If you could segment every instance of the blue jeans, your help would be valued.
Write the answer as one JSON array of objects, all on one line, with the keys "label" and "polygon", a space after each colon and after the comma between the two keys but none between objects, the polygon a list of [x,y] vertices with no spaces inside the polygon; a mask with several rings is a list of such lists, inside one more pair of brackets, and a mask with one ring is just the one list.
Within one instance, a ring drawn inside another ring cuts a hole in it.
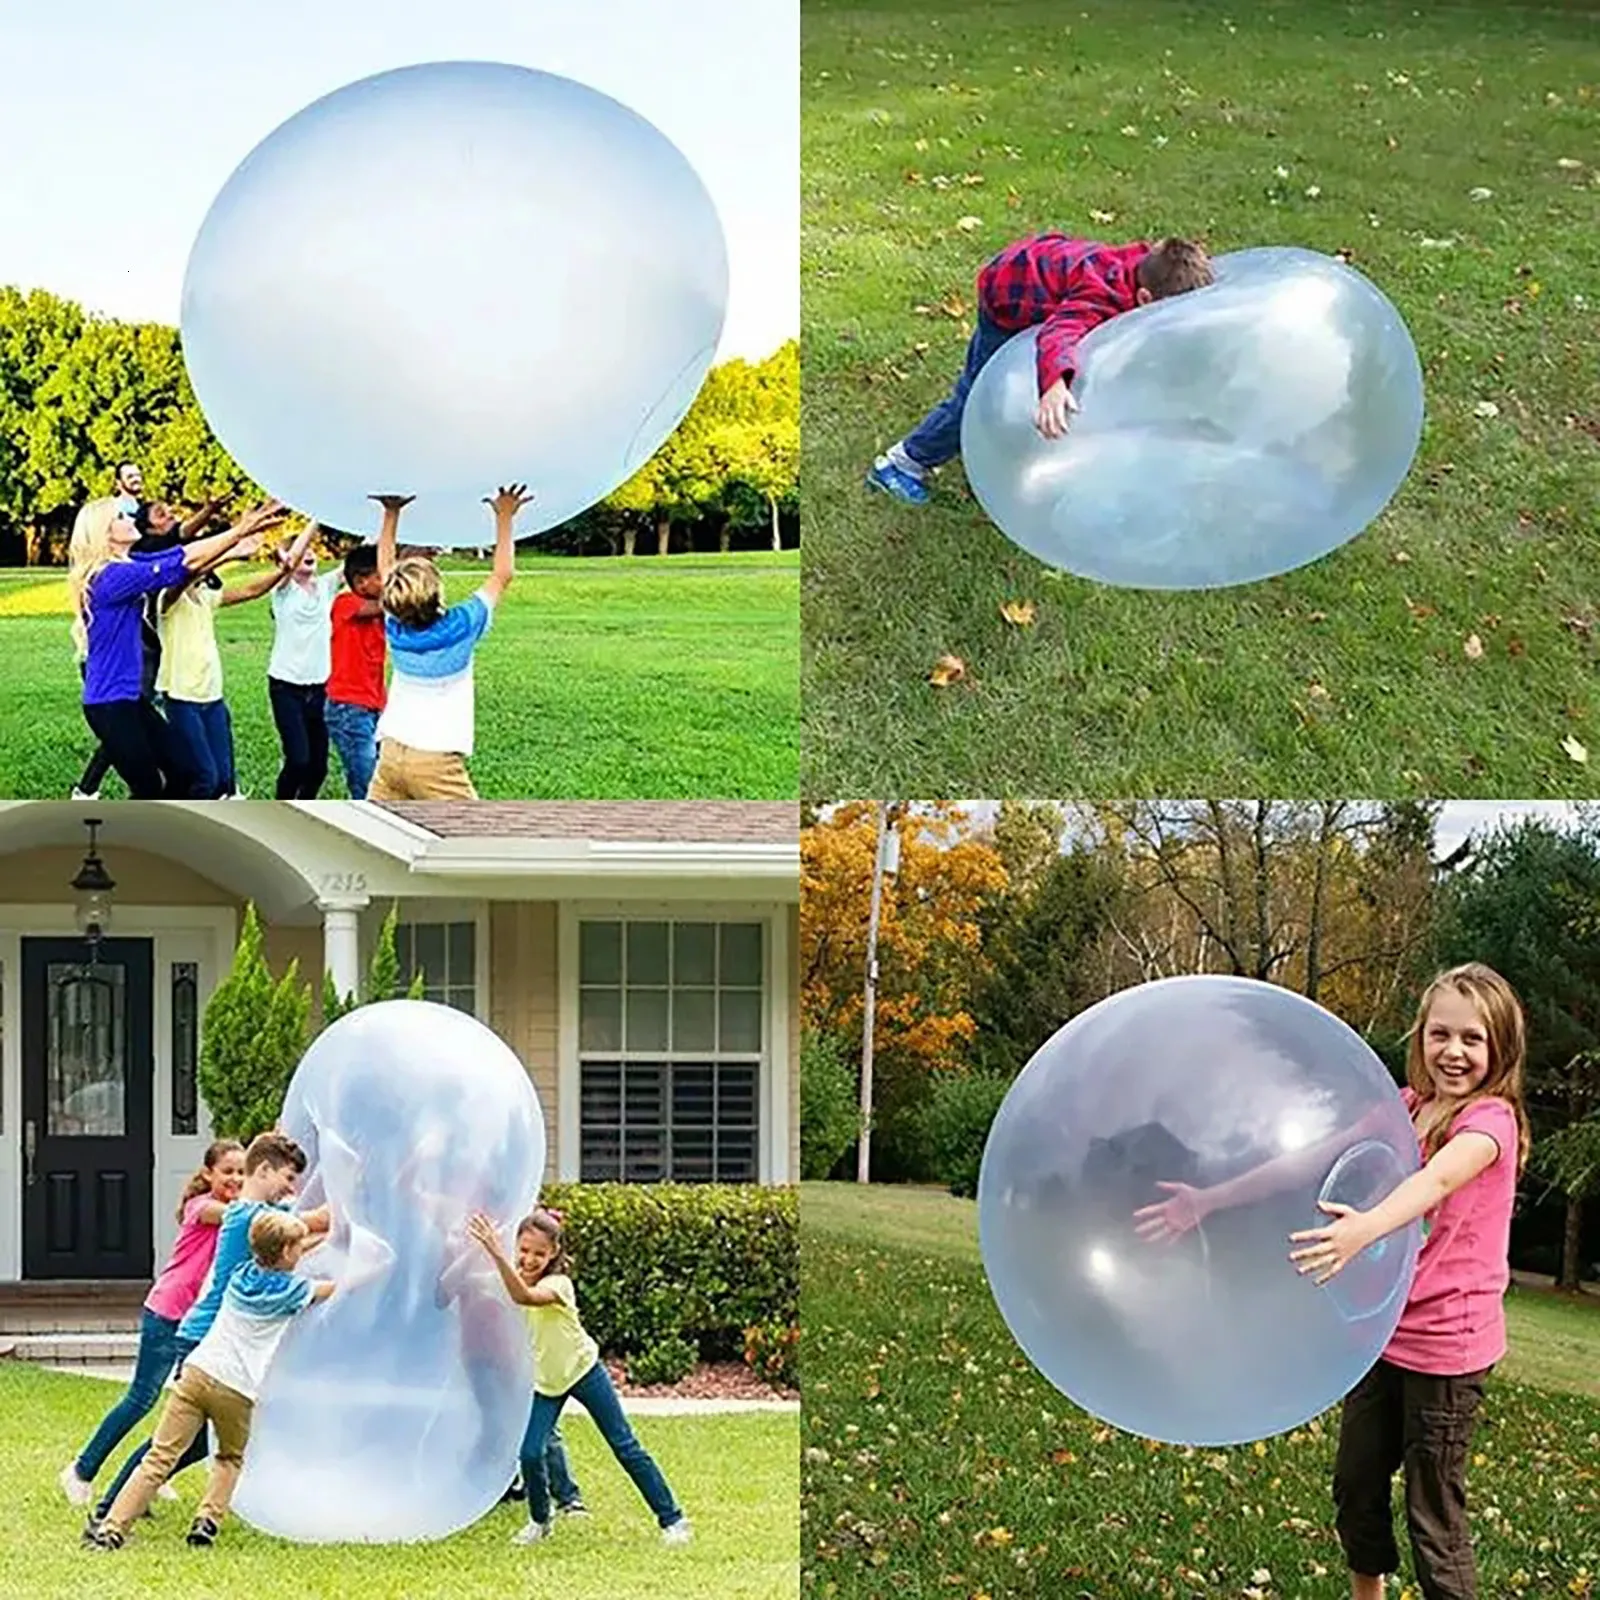
[{"label": "blue jeans", "polygon": [[367,707],[329,699],[326,703],[325,714],[328,735],[343,768],[350,798],[360,800],[366,797],[377,763],[377,726],[380,713]]},{"label": "blue jeans", "polygon": [[126,1393],[106,1415],[74,1464],[78,1477],[88,1483],[95,1478],[109,1456],[136,1423],[151,1411],[178,1356],[175,1347],[178,1321],[161,1317],[147,1308],[142,1312],[139,1341],[133,1376]]},{"label": "blue jeans", "polygon": [[933,407],[924,418],[900,443],[907,456],[920,467],[933,468],[953,459],[960,454],[961,422],[968,396],[980,370],[1013,335],[995,325],[980,308],[962,370],[948,396]]},{"label": "blue jeans", "polygon": [[230,712],[223,698],[208,702],[183,701],[169,696],[166,701],[167,722],[186,749],[192,772],[192,797],[203,799],[221,798],[235,792],[236,780],[233,735]]},{"label": "blue jeans", "polygon": [[683,1515],[657,1465],[634,1434],[603,1363],[598,1361],[562,1396],[534,1395],[529,1421],[521,1449],[521,1466],[526,1492],[530,1519],[538,1524],[550,1521],[550,1482],[547,1476],[546,1451],[565,1402],[575,1397],[589,1413],[620,1464],[624,1467],[664,1529],[681,1520]]},{"label": "blue jeans", "polygon": [[[104,1518],[121,1489],[131,1477],[150,1449],[151,1440],[146,1440],[123,1464],[116,1477],[94,1508],[95,1518]],[[208,1424],[201,1429],[174,1466],[167,1481],[184,1469],[207,1459],[211,1449],[210,1428]],[[181,1338],[174,1332],[172,1344],[174,1372],[181,1372],[183,1362],[200,1341]]]}]

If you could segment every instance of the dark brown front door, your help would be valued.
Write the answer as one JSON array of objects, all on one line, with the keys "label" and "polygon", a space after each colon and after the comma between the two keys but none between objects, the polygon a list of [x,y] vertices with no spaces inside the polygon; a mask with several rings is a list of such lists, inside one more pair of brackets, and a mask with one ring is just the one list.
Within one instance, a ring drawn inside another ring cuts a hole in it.
[{"label": "dark brown front door", "polygon": [[22,941],[23,1171],[23,1276],[31,1279],[148,1278],[152,1266],[153,1068],[152,1035],[153,956],[150,940],[104,939],[92,963],[84,941],[27,937]]}]

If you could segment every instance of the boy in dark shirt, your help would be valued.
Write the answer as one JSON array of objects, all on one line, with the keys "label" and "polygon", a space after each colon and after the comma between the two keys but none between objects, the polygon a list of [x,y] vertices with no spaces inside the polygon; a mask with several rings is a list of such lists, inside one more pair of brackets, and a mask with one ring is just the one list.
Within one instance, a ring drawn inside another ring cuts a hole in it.
[{"label": "boy in dark shirt", "polygon": [[907,504],[920,505],[929,500],[928,473],[959,454],[961,422],[968,394],[982,367],[1016,332],[1037,325],[1038,407],[1035,424],[1046,438],[1062,438],[1075,405],[1070,386],[1076,371],[1075,346],[1093,327],[1140,305],[1212,283],[1212,267],[1203,246],[1185,239],[1168,238],[1153,246],[1143,241],[1117,246],[1050,233],[1014,241],[984,265],[977,279],[978,316],[963,368],[950,394],[935,406],[915,429],[880,455],[867,473],[867,484]]}]

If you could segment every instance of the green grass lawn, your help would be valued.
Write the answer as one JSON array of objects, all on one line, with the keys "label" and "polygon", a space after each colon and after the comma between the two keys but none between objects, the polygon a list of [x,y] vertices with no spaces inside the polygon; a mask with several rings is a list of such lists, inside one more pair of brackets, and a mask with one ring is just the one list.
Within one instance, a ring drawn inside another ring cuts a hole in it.
[{"label": "green grass lawn", "polygon": [[[1196,793],[1225,776],[1231,792],[1592,796],[1600,760],[1600,550],[1595,521],[1600,488],[1600,149],[1600,8],[1482,1],[1426,6],[1375,1],[1008,0],[982,8],[950,0],[806,0],[804,40],[804,789],[809,794]],[[1048,227],[1115,240],[1198,232],[1218,251],[1270,243],[1349,251],[1407,318],[1427,374],[1428,428],[1410,478],[1379,522],[1330,558],[1277,580],[1210,594],[1152,594],[1101,587],[1049,571],[993,530],[952,466],[929,507],[906,509],[861,487],[872,454],[912,425],[960,369],[977,266],[1008,239]],[[964,680],[936,689],[928,673],[947,652],[966,663]],[[1017,628],[999,613],[1013,599],[1036,603],[1036,622]]]},{"label": "green grass lawn", "polygon": [[440,1543],[405,1547],[298,1547],[261,1535],[234,1519],[212,1552],[188,1550],[183,1540],[204,1476],[193,1470],[175,1479],[183,1504],[157,1504],[155,1521],[143,1523],[124,1552],[85,1552],[76,1545],[82,1517],[66,1505],[54,1481],[62,1463],[91,1430],[116,1390],[102,1381],[47,1372],[21,1363],[0,1363],[0,1481],[5,1487],[6,1515],[0,1529],[0,1597],[33,1600],[193,1600],[213,1595],[294,1594],[313,1600],[502,1600],[511,1595],[559,1595],[564,1600],[679,1600],[701,1594],[728,1600],[775,1600],[796,1594],[797,1421],[792,1414],[641,1417],[635,1424],[695,1525],[695,1542],[682,1549],[662,1548],[652,1518],[580,1407],[563,1420],[563,1433],[593,1516],[586,1522],[563,1522],[549,1544],[527,1550],[507,1543],[525,1515],[521,1507],[502,1507],[462,1534]]},{"label": "green grass lawn", "polygon": [[[797,793],[798,556],[789,552],[606,560],[526,558],[476,659],[478,747],[469,767],[484,798],[790,798]],[[0,796],[65,798],[91,752],[92,740],[82,718],[61,575],[7,572],[0,582]],[[265,689],[272,616],[264,600],[219,614],[227,699],[233,712],[241,780],[252,796],[271,798],[280,757]],[[452,565],[446,592],[464,599],[484,569]],[[345,793],[336,757],[325,796]]]},{"label": "green grass lawn", "polygon": [[[1337,1420],[1333,1411],[1293,1433],[1249,1447],[1206,1451],[1159,1445],[1108,1428],[1075,1407],[1038,1375],[1011,1339],[993,1304],[977,1254],[975,1205],[927,1190],[811,1184],[802,1188],[803,1320],[806,1331],[802,1485],[802,1593],[823,1600],[996,1596],[1098,1597],[1331,1597],[1345,1593],[1329,1488]],[[1486,1597],[1595,1594],[1600,1570],[1600,1298],[1581,1304],[1552,1295],[1514,1291],[1507,1304],[1513,1354],[1492,1381],[1469,1476],[1481,1592]]]}]

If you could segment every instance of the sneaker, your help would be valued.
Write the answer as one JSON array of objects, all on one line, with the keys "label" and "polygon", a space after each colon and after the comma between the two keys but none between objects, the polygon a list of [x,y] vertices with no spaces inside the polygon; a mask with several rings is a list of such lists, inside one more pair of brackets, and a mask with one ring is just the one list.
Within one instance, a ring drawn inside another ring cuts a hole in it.
[{"label": "sneaker", "polygon": [[165,1501],[174,1502],[178,1501],[180,1497],[178,1491],[168,1482],[163,1482],[156,1491],[157,1498]]},{"label": "sneaker", "polygon": [[74,1506],[81,1507],[89,1504],[93,1496],[93,1485],[79,1476],[75,1462],[65,1465],[58,1476],[58,1482],[69,1503]]},{"label": "sneaker", "polygon": [[77,801],[98,802],[100,798],[99,790],[91,791],[85,791],[74,784],[71,794],[71,799]]},{"label": "sneaker", "polygon": [[662,1543],[671,1546],[680,1546],[689,1544],[692,1540],[692,1527],[686,1517],[680,1517],[677,1521],[664,1528],[662,1532]]},{"label": "sneaker", "polygon": [[529,1521],[512,1538],[511,1543],[518,1545],[531,1545],[551,1536],[554,1526],[553,1522],[541,1523]]},{"label": "sneaker", "polygon": [[125,1536],[119,1531],[96,1524],[92,1524],[84,1529],[80,1542],[83,1548],[101,1550],[118,1550],[124,1547]]},{"label": "sneaker", "polygon": [[556,1511],[559,1516],[574,1518],[584,1518],[590,1515],[589,1510],[580,1497],[557,1506]]},{"label": "sneaker", "polygon": [[510,1484],[502,1496],[500,1502],[502,1504],[526,1501],[526,1492],[519,1476]]},{"label": "sneaker", "polygon": [[192,1547],[211,1547],[215,1542],[219,1532],[219,1527],[216,1521],[207,1516],[197,1516],[193,1521],[186,1537],[186,1543]]},{"label": "sneaker", "polygon": [[866,484],[908,505],[924,505],[930,498],[930,491],[923,479],[897,466],[886,457],[880,456],[866,474]]}]

